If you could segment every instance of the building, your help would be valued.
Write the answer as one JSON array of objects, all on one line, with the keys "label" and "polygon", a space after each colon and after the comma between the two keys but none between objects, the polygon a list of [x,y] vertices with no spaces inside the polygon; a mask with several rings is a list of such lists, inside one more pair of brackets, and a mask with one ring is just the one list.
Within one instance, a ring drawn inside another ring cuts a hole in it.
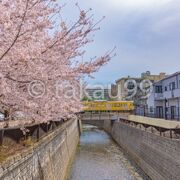
[{"label": "building", "polygon": [[175,73],[153,84],[153,91],[147,101],[148,109],[148,113],[150,116],[154,116],[153,115],[159,118],[171,119],[175,119],[180,120],[180,72]]},{"label": "building", "polygon": [[149,89],[152,84],[153,83],[158,81],[166,77],[166,75],[165,73],[161,73],[158,75],[152,75],[149,70],[146,72],[141,74],[141,77],[133,77],[127,76],[129,77],[124,77],[116,81],[116,85],[112,85],[111,93],[115,99],[116,100],[125,101],[127,100],[134,101],[134,104],[137,106],[145,105],[147,101],[147,94],[149,93]]},{"label": "building", "polygon": [[85,91],[83,97],[84,100],[110,100],[110,96],[111,90],[106,88],[89,88],[85,89]]}]

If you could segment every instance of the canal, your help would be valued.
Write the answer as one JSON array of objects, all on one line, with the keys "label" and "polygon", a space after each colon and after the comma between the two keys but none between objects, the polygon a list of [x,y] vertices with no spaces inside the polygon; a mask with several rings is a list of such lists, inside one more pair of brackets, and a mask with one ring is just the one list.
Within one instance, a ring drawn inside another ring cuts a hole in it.
[{"label": "canal", "polygon": [[137,168],[129,161],[127,157],[115,142],[111,138],[108,134],[101,130],[93,126],[85,125],[83,128],[83,132],[80,141],[76,156],[72,165],[68,179],[69,180],[124,180],[147,179],[141,176],[141,174]]}]

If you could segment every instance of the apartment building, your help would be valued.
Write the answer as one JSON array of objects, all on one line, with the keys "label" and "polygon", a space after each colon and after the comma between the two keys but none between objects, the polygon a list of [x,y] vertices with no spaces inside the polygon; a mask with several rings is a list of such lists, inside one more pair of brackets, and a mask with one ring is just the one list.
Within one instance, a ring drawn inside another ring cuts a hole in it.
[{"label": "apartment building", "polygon": [[153,91],[147,101],[148,110],[148,114],[151,115],[155,114],[154,115],[159,118],[174,119],[180,120],[180,72],[177,72],[153,84]]}]

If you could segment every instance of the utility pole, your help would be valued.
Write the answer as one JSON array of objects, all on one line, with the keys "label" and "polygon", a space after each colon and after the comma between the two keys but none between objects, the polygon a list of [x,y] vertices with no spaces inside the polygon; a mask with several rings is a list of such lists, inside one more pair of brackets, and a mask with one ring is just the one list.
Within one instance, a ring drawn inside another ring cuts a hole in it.
[{"label": "utility pole", "polygon": [[165,97],[165,119],[167,119],[167,99]]}]

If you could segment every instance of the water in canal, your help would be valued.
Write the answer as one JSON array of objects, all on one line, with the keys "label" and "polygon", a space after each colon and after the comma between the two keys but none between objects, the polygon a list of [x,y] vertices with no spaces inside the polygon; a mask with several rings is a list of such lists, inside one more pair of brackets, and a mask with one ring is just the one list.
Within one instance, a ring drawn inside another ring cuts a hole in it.
[{"label": "water in canal", "polygon": [[83,128],[83,132],[81,137],[80,142],[74,162],[73,162],[68,180],[126,180],[143,179],[134,166],[131,165],[131,163],[116,143],[103,131],[93,126],[85,125]]}]

